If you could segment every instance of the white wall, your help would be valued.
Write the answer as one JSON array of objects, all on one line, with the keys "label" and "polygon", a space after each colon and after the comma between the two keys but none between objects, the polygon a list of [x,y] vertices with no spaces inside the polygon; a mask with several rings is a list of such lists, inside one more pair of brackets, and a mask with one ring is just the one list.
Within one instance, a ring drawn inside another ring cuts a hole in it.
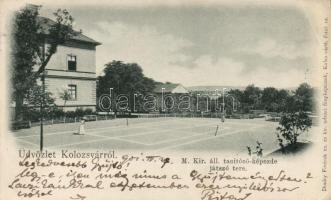
[{"label": "white wall", "polygon": [[47,69],[68,70],[67,63],[67,55],[70,54],[76,55],[77,66],[76,70],[79,71],[90,72],[94,73],[96,72],[96,68],[95,63],[96,63],[95,58],[95,50],[84,49],[72,47],[62,46],[58,46],[57,51],[52,57],[49,62],[46,68]]},{"label": "white wall", "polygon": [[46,78],[45,82],[47,91],[51,92],[55,98],[55,102],[58,106],[62,106],[64,105],[64,101],[60,98],[60,93],[65,89],[67,89],[68,84],[72,84],[77,86],[77,100],[69,101],[65,102],[67,106],[72,105],[96,105],[96,82],[93,80],[79,80],[75,79],[53,78]]}]

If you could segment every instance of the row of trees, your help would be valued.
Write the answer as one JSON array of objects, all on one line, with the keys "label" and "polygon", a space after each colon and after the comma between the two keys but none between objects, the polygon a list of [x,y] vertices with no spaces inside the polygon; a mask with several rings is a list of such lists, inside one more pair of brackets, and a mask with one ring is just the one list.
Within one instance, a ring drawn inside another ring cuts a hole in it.
[{"label": "row of trees", "polygon": [[[251,110],[265,110],[269,112],[281,112],[285,113],[301,111],[314,112],[314,91],[312,87],[306,83],[303,83],[297,88],[293,90],[278,89],[273,87],[267,87],[262,89],[253,85],[249,85],[243,90],[236,89],[228,91],[225,100],[225,106],[228,113],[233,111],[234,106],[239,113],[247,113]],[[112,94],[113,98],[120,94],[128,95],[129,99],[129,105],[133,105],[133,94],[139,94],[146,95],[153,92],[156,84],[161,84],[147,77],[143,74],[142,68],[137,63],[125,63],[121,61],[113,61],[106,64],[104,70],[104,74],[98,77],[97,96],[100,97],[101,95],[110,93],[110,88],[113,88]],[[199,111],[200,110],[206,110],[207,104],[210,111],[216,111],[220,108],[215,106],[215,99],[203,97],[199,99]],[[196,107],[197,99],[197,95],[193,92],[191,95],[191,104],[194,108],[190,109],[194,111],[198,110]],[[219,97],[218,102],[222,102],[222,97]],[[136,106],[140,102],[135,102]],[[178,108],[178,105],[173,106]],[[234,102],[236,105],[232,106]]]},{"label": "row of trees", "polygon": [[294,90],[277,89],[273,87],[268,87],[261,89],[253,85],[247,86],[244,91],[238,90],[232,90],[228,93],[235,97],[241,104],[240,108],[242,112],[247,112],[252,109],[259,110],[265,110],[271,112],[283,112],[287,113],[289,112],[304,111],[313,112],[315,108],[314,107],[314,91],[312,87],[306,83],[304,83]]}]

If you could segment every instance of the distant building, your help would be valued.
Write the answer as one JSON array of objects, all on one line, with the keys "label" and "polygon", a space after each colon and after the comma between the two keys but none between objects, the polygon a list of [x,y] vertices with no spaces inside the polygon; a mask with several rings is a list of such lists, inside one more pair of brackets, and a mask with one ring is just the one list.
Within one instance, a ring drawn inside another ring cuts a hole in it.
[{"label": "distant building", "polygon": [[154,88],[154,93],[159,94],[163,93],[166,94],[185,94],[190,92],[183,86],[184,85],[171,83],[167,83],[165,84],[160,84],[156,85],[155,90]]},{"label": "distant building", "polygon": [[157,103],[159,112],[168,112],[177,111],[176,101],[177,103],[178,101],[179,96],[185,94],[189,94],[189,92],[183,85],[179,84],[169,83],[165,83],[167,84],[159,84],[155,86],[154,93],[156,94],[157,98]]},{"label": "distant building", "polygon": [[202,96],[208,96],[212,99],[214,100],[220,98],[223,94],[227,95],[229,91],[234,90],[238,90],[242,91],[245,90],[245,87],[227,86],[192,86],[187,89],[194,95],[199,94]]},{"label": "distant building", "polygon": [[[57,46],[57,52],[52,57],[46,67],[46,74],[45,78],[46,90],[52,93],[55,99],[55,103],[58,107],[62,107],[66,110],[74,110],[77,108],[82,108],[84,109],[89,108],[93,110],[96,110],[96,46],[102,44],[90,38],[79,32],[68,40],[64,44]],[[42,30],[46,35],[49,31],[50,27],[55,23],[53,20],[43,17],[39,17]],[[69,100],[62,99],[61,96],[66,90],[70,97]],[[47,41],[44,45],[47,47]]]}]

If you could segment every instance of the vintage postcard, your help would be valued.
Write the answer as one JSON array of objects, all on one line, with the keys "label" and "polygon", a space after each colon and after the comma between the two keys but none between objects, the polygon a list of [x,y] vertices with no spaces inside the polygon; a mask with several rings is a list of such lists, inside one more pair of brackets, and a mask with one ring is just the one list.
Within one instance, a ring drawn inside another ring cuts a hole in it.
[{"label": "vintage postcard", "polygon": [[9,200],[23,199],[72,200],[331,200],[330,107],[330,20],[331,0],[279,0],[275,1],[247,0],[213,0],[97,1],[17,1],[1,0],[0,5],[1,59],[0,136],[0,199]]}]

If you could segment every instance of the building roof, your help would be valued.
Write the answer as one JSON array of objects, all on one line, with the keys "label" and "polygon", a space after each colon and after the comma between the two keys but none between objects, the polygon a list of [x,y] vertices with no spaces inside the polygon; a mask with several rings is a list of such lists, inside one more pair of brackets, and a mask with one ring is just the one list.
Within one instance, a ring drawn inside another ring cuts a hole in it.
[{"label": "building roof", "polygon": [[[40,17],[40,16],[36,19],[39,21],[41,29],[41,33],[42,32],[45,34],[49,34],[49,29],[50,31],[51,26],[53,26],[56,22],[50,19],[45,17]],[[71,38],[69,39],[74,40],[89,43],[96,45],[100,45],[101,43],[96,41],[89,37],[88,37],[80,32],[76,31],[75,32],[76,34]]]},{"label": "building roof", "polygon": [[226,91],[238,89],[239,90],[245,90],[245,87],[237,86],[190,86],[192,87],[188,87],[188,91],[189,90],[192,92],[215,92],[215,90],[218,90],[220,92],[225,88],[228,90]]},{"label": "building roof", "polygon": [[162,93],[162,88],[164,88],[163,91],[165,93],[172,93],[174,89],[175,91],[175,89],[180,86],[183,87],[181,84],[169,83],[165,83],[167,84],[157,84],[154,90],[155,93]]}]

